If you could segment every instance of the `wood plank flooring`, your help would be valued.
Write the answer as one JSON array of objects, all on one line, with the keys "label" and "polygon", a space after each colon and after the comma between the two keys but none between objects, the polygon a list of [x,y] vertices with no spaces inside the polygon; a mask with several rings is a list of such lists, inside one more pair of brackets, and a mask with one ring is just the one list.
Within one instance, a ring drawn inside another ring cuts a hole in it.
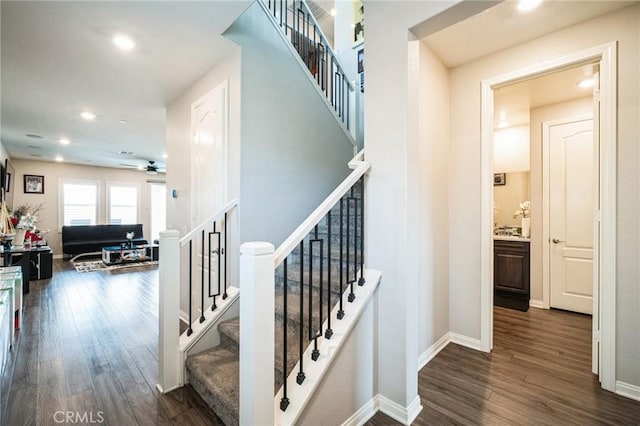
[{"label": "wood plank flooring", "polygon": [[54,260],[54,277],[50,280],[31,281],[31,292],[25,296],[24,322],[1,383],[0,396],[2,401],[0,419],[2,425],[58,425],[68,411],[72,413],[71,423],[99,423],[111,425],[218,425],[222,424],[191,387],[187,386],[163,396],[156,389],[158,332],[157,327],[158,286],[157,266],[149,266],[78,274],[68,261]]},{"label": "wood plank flooring", "polygon": [[[218,425],[222,424],[189,385],[163,396],[156,390],[157,352],[157,266],[78,274],[67,261],[55,260],[53,280],[32,281],[31,292],[25,298],[24,323],[0,386],[0,422],[4,425],[54,425],[56,412],[63,411],[88,415],[83,423],[99,420],[99,411],[108,425]],[[462,425],[589,424],[640,425],[640,404],[601,390],[597,381],[590,371],[590,317],[563,312],[532,309],[527,313],[495,308],[495,347],[492,354],[484,354],[451,344],[419,373],[419,390],[424,408],[414,424],[421,425],[458,424]],[[366,424],[373,426],[398,424],[384,414],[378,414]]]},{"label": "wood plank flooring", "polygon": [[[596,424],[619,425],[640,425],[640,402],[632,401],[601,389],[598,380],[591,372],[591,317],[557,310],[530,309],[527,313],[496,307],[494,311],[494,351],[489,355],[453,344],[449,345],[419,372],[419,393],[423,407],[414,425],[591,425]],[[379,412],[366,425],[376,426],[400,424]]]}]

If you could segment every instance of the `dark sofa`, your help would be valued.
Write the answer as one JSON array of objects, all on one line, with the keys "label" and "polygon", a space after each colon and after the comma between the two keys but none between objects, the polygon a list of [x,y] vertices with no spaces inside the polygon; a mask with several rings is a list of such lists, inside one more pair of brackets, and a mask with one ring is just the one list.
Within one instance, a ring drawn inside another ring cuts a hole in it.
[{"label": "dark sofa", "polygon": [[127,225],[96,225],[62,226],[62,237],[63,253],[69,255],[76,255],[95,252],[100,252],[103,247],[112,246],[117,246],[128,242],[126,235],[129,232],[134,232],[133,244],[138,245],[147,244],[147,242],[143,237],[143,224],[131,224]]}]

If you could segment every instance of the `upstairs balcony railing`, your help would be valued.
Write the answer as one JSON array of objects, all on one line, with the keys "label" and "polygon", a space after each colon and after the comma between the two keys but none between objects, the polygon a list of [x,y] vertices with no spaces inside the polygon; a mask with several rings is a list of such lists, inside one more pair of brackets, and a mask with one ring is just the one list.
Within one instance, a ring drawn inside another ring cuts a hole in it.
[{"label": "upstairs balcony railing", "polygon": [[261,5],[267,10],[275,25],[280,28],[286,38],[297,52],[308,71],[346,129],[354,135],[355,127],[353,110],[356,106],[354,85],[350,82],[329,42],[320,27],[307,3],[303,0],[258,0]]}]

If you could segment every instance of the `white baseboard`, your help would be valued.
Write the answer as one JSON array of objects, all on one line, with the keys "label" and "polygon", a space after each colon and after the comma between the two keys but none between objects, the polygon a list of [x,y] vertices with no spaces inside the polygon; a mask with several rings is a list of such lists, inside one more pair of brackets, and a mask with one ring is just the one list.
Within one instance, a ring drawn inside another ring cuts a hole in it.
[{"label": "white baseboard", "polygon": [[344,422],[340,426],[360,426],[364,424],[370,419],[379,411],[383,413],[404,425],[410,425],[416,419],[423,407],[422,407],[419,394],[406,408],[389,399],[379,394],[376,395],[366,403],[355,413]]},{"label": "white baseboard", "polygon": [[63,259],[64,257],[64,255],[62,254],[55,254],[51,257],[54,259]]},{"label": "white baseboard", "polygon": [[451,342],[450,332],[447,332],[437,341],[430,347],[419,356],[418,361],[418,372],[425,366],[443,349]]},{"label": "white baseboard", "polygon": [[482,345],[482,342],[479,340],[455,333],[450,333],[450,341],[457,344],[479,351],[485,352]]},{"label": "white baseboard", "polygon": [[640,401],[640,386],[633,385],[620,381],[616,381],[615,393],[622,396],[635,400]]},{"label": "white baseboard", "polygon": [[355,413],[344,422],[343,421],[342,426],[360,426],[364,424],[376,414],[378,410],[377,396],[375,396],[366,403]]},{"label": "white baseboard", "polygon": [[423,408],[421,404],[419,394],[406,408],[382,395],[377,395],[379,410],[390,417],[404,425],[410,425],[415,419]]},{"label": "white baseboard", "polygon": [[544,309],[544,305],[542,300],[538,300],[530,299],[530,304],[529,302],[530,307],[532,307],[540,309]]}]

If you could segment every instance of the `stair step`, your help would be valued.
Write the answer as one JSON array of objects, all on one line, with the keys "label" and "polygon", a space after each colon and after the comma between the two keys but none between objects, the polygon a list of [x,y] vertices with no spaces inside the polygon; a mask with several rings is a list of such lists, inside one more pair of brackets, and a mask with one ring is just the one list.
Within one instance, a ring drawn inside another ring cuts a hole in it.
[{"label": "stair step", "polygon": [[[218,328],[220,332],[222,342],[219,348],[223,348],[230,353],[234,353],[237,359],[239,355],[240,326],[239,317],[220,324]],[[275,331],[275,357],[274,366],[275,382],[274,395],[279,389],[283,382],[283,353],[284,345],[282,320],[276,320]],[[288,327],[287,333],[288,345],[287,351],[288,355],[287,362],[287,375],[292,371],[299,358],[299,338],[298,329],[293,327]],[[309,343],[305,341],[303,345],[305,349]]]},{"label": "stair step", "polygon": [[[300,293],[301,274],[298,265],[293,265],[288,267],[287,280],[288,289],[290,294]],[[332,271],[330,275],[332,292],[340,294],[340,275],[339,270],[333,270],[332,266]],[[349,271],[343,269],[343,291],[346,289],[349,281],[354,279],[353,264],[351,264]],[[312,278],[311,285],[315,292],[320,290],[320,271],[315,268],[311,276]],[[275,284],[276,290],[282,290],[284,285],[284,276],[283,272],[280,268],[275,275]],[[306,265],[302,275],[305,292],[308,292],[310,274]],[[329,282],[329,277],[325,268],[323,272],[323,292],[326,293]],[[359,263],[357,267],[359,270]]]},{"label": "stair step", "polygon": [[223,347],[219,346],[187,358],[186,367],[189,373],[189,380],[191,385],[222,421],[228,426],[239,425],[239,359],[237,354],[230,351]]},{"label": "stair step", "polygon": [[220,345],[239,356],[240,325],[240,321],[239,317],[237,317],[232,319],[222,322],[218,325],[218,330],[220,334],[221,341]]}]

